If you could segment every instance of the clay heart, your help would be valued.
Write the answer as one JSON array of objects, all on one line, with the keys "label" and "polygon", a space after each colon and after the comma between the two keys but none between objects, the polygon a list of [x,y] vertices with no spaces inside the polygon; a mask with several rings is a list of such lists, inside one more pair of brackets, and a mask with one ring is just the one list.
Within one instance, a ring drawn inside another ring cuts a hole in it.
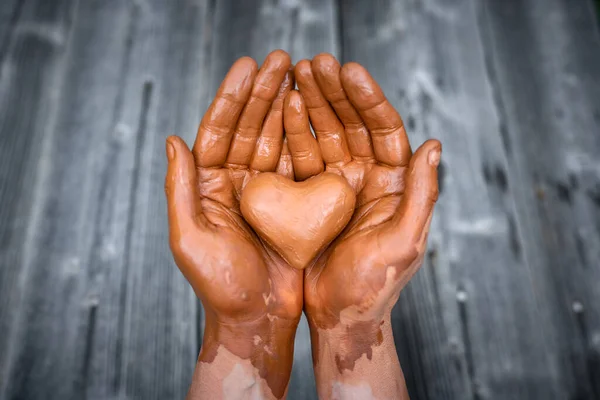
[{"label": "clay heart", "polygon": [[354,211],[356,197],[352,189],[342,177],[331,173],[324,173],[301,182],[296,182],[275,173],[262,173],[248,183],[244,189],[240,204],[242,214],[251,227],[283,258],[294,268],[305,269],[312,259],[340,233],[349,221]]}]

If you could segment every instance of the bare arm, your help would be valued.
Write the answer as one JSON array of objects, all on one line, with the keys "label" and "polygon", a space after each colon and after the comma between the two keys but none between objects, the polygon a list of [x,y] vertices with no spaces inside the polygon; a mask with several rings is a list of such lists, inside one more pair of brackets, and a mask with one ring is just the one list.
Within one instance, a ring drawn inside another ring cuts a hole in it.
[{"label": "bare arm", "polygon": [[244,326],[226,326],[215,324],[206,327],[203,343],[187,399],[191,400],[200,399],[276,399],[285,398],[292,365],[294,338],[298,321],[263,320]]},{"label": "bare arm", "polygon": [[[320,398],[325,399],[361,399],[365,400],[384,399],[409,399],[404,379],[395,348],[389,316],[380,322],[374,321],[373,325],[382,327],[373,331],[362,329],[360,333],[349,330],[341,324],[337,327],[330,330],[323,330],[311,325],[311,335],[318,340],[313,340],[313,354],[314,366]],[[370,347],[368,351],[362,352],[361,348]]]}]

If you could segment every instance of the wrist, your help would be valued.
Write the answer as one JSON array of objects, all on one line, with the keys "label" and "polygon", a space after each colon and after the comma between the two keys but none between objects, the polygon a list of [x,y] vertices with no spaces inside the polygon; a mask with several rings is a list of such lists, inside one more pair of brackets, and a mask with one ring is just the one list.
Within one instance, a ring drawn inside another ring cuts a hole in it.
[{"label": "wrist", "polygon": [[342,320],[334,326],[328,327],[320,326],[309,319],[311,334],[314,367],[320,399],[342,399],[351,398],[382,399],[392,398],[397,399],[408,399],[407,393],[394,342],[390,315],[388,313],[380,318],[369,320]]},{"label": "wrist", "polygon": [[308,317],[311,334],[313,354],[313,362],[316,368],[319,363],[329,364],[334,363],[337,374],[343,374],[345,370],[352,371],[356,363],[360,358],[364,357],[368,360],[372,359],[373,350],[385,344],[394,346],[390,314],[371,320],[347,320],[343,319],[334,325],[323,325]]},{"label": "wrist", "polygon": [[[275,318],[266,316],[250,322],[236,323],[223,323],[207,314],[202,347],[198,360],[198,369],[202,371],[202,375],[198,374],[198,379],[209,379],[224,390],[227,386],[231,389],[233,380],[234,385],[242,385],[237,393],[258,393],[258,398],[282,398],[285,394],[289,380],[293,360],[294,340],[298,321]],[[222,385],[217,384],[222,381]]]}]

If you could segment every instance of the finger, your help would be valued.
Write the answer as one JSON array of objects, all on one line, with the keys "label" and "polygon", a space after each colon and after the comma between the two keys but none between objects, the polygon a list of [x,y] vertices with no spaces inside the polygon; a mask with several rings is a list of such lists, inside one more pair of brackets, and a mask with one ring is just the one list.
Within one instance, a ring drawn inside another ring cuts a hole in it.
[{"label": "finger", "polygon": [[297,81],[298,87],[309,113],[311,123],[317,137],[323,159],[327,165],[338,167],[344,165],[349,162],[351,158],[346,139],[343,126],[335,113],[321,92],[316,82],[312,72],[310,61],[306,60],[302,60],[295,66],[295,76]]},{"label": "finger", "polygon": [[406,186],[404,194],[397,211],[392,220],[392,234],[397,239],[401,238],[401,241],[417,245],[424,244],[423,240],[427,234],[431,217],[438,195],[437,167],[439,163],[441,154],[441,143],[436,140],[427,140],[415,153],[411,158],[407,174]]},{"label": "finger", "polygon": [[283,105],[285,98],[294,85],[293,73],[290,69],[286,74],[284,80],[280,86],[279,91],[265,119],[261,133],[257,141],[250,163],[250,168],[262,172],[274,171],[280,158],[283,140]]},{"label": "finger", "polygon": [[256,62],[248,57],[242,57],[233,64],[220,86],[212,103],[202,119],[193,149],[194,157],[198,166],[203,167],[211,167],[220,166],[225,163],[229,149],[233,132],[241,112],[249,97],[257,70]]},{"label": "finger", "polygon": [[347,63],[342,68],[340,76],[342,85],[349,99],[362,118],[370,132],[375,156],[378,161],[389,166],[407,166],[411,156],[410,146],[401,117],[385,97],[381,89],[365,68],[356,63]]},{"label": "finger", "polygon": [[233,136],[226,163],[236,166],[248,166],[266,115],[278,93],[281,85],[291,65],[291,60],[289,55],[283,50],[275,50],[267,56],[255,79],[250,97],[242,112]]},{"label": "finger", "polygon": [[290,179],[294,180],[294,173],[292,159],[290,151],[288,146],[287,139],[284,139],[280,157],[276,169],[276,173]]},{"label": "finger", "polygon": [[166,148],[168,163],[168,167],[165,182],[165,190],[168,206],[168,213],[169,223],[171,227],[177,230],[188,223],[201,220],[200,200],[197,191],[197,182],[195,165],[193,156],[186,145],[183,140],[176,136],[170,136],[166,142]]},{"label": "finger", "polygon": [[312,72],[319,87],[324,96],[334,109],[338,117],[344,126],[349,150],[353,158],[366,161],[374,159],[374,154],[372,146],[370,134],[361,118],[359,114],[349,101],[341,83],[340,76],[341,67],[338,61],[331,54],[323,53],[316,56],[311,63]]},{"label": "finger", "polygon": [[324,168],[323,161],[317,141],[312,134],[310,128],[307,110],[302,97],[298,91],[292,90],[287,96],[284,103],[284,125],[296,180],[300,181],[323,172]]}]

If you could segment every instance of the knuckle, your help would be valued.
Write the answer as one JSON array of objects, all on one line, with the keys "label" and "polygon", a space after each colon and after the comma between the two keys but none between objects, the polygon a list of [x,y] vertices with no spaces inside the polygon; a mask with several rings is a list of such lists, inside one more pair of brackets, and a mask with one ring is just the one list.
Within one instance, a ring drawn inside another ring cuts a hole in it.
[{"label": "knuckle", "polygon": [[260,128],[256,126],[238,126],[234,133],[235,140],[240,141],[247,143],[253,143],[258,136],[260,132]]},{"label": "knuckle", "polygon": [[246,100],[246,98],[238,91],[233,91],[231,92],[222,92],[219,97],[224,101],[232,103],[232,105],[241,105],[245,104]]},{"label": "knuckle", "polygon": [[437,182],[430,190],[429,192],[429,196],[428,197],[433,204],[435,204],[437,201],[439,197],[439,190]]},{"label": "knuckle", "polygon": [[193,244],[189,242],[193,239],[189,239],[189,235],[180,235],[177,229],[170,229],[169,242],[170,248],[174,256],[180,259],[182,258],[186,258],[187,254],[189,254],[189,249],[193,249]]},{"label": "knuckle", "polygon": [[401,123],[397,124],[395,124],[390,126],[371,129],[371,134],[374,136],[386,137],[400,132],[404,130],[404,125]]},{"label": "knuckle", "polygon": [[164,191],[167,198],[168,201],[174,193],[174,181],[173,177],[169,174],[167,174],[164,181]]},{"label": "knuckle", "polygon": [[402,264],[408,266],[419,264],[420,266],[421,253],[419,250],[419,241],[416,237],[410,239],[402,244],[399,249],[399,258]]},{"label": "knuckle", "polygon": [[318,138],[323,139],[337,140],[341,140],[343,130],[334,129],[332,130],[315,130],[315,132]]},{"label": "knuckle", "polygon": [[324,93],[325,97],[333,104],[331,105],[344,105],[348,101],[345,92],[343,88],[339,87],[338,89]]},{"label": "knuckle", "polygon": [[311,150],[307,149],[303,149],[301,150],[297,150],[293,152],[292,156],[294,160],[300,161],[309,160],[313,158],[313,155]]},{"label": "knuckle", "polygon": [[278,91],[278,87],[273,87],[261,82],[255,81],[251,97],[255,101],[261,101],[271,103],[276,96]]}]

